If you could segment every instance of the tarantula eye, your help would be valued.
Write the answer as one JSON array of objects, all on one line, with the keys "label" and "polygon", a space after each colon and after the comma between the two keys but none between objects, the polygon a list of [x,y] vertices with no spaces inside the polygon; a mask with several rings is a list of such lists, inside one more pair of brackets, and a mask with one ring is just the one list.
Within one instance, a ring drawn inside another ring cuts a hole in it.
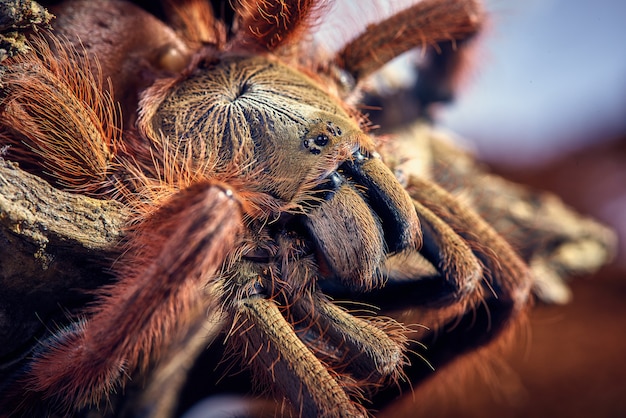
[{"label": "tarantula eye", "polygon": [[[311,154],[318,155],[322,154],[322,149],[328,145],[331,140],[326,133],[317,133],[310,135],[306,136],[303,140],[303,146],[308,149]],[[331,136],[339,136],[334,129],[327,128],[328,132]],[[328,122],[328,126],[332,126],[332,122]],[[339,128],[336,129],[340,132],[342,131]]]},{"label": "tarantula eye", "polygon": [[327,145],[329,140],[328,137],[328,136],[321,134],[314,139],[314,143],[319,146],[323,146]]}]

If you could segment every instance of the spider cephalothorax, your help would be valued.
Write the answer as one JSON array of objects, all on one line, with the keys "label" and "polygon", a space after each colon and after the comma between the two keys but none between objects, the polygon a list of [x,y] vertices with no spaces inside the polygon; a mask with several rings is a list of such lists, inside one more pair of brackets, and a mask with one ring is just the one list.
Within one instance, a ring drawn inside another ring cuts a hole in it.
[{"label": "spider cephalothorax", "polygon": [[[318,246],[326,255],[325,260],[336,276],[359,287],[369,288],[379,274],[375,271],[384,261],[386,250],[397,252],[417,245],[418,223],[409,198],[395,180],[392,173],[376,156],[373,140],[362,132],[355,120],[342,108],[342,104],[308,77],[271,58],[235,55],[222,57],[214,63],[205,63],[173,85],[162,99],[148,94],[143,116],[138,123],[147,137],[158,138],[162,135],[175,150],[189,150],[190,156],[182,152],[180,158],[190,158],[193,171],[207,171],[212,176],[235,173],[246,180],[245,190],[259,194],[267,201],[254,204],[262,212],[251,216],[265,220],[277,217],[282,213],[300,213]],[[338,242],[336,236],[351,237]]]},{"label": "spider cephalothorax", "polygon": [[[258,382],[268,383],[275,397],[291,404],[282,412],[310,416],[366,416],[363,400],[386,383],[398,381],[407,365],[406,346],[414,331],[390,318],[354,316],[332,302],[332,295],[376,301],[378,292],[400,309],[411,306],[435,309],[438,324],[460,323],[482,309],[498,315],[486,327],[436,340],[443,349],[431,359],[436,366],[490,341],[519,317],[527,304],[531,281],[526,265],[488,224],[435,184],[410,173],[403,188],[377,152],[378,146],[352,101],[363,79],[387,61],[413,47],[466,41],[480,28],[481,7],[473,0],[424,1],[374,26],[330,57],[316,57],[305,36],[322,10],[318,1],[238,1],[234,6],[235,16],[231,25],[214,18],[209,4],[199,0],[165,2],[174,30],[129,3],[112,0],[103,2],[69,1],[54,12],[59,15],[53,31],[32,39],[32,51],[9,60],[3,68],[0,119],[0,140],[7,156],[66,192],[116,203],[127,220],[124,237],[108,251],[120,257],[112,265],[114,280],[101,282],[94,301],[65,327],[52,330],[33,347],[31,356],[5,380],[1,412],[21,414],[37,408],[65,411],[105,404],[132,376],[151,375],[157,383],[172,375],[177,352],[198,356],[192,336],[202,334],[211,342],[221,331],[240,359],[251,368]],[[169,395],[154,406],[161,415],[176,403]],[[420,379],[408,373],[409,384]],[[177,381],[167,393],[177,393]]]}]

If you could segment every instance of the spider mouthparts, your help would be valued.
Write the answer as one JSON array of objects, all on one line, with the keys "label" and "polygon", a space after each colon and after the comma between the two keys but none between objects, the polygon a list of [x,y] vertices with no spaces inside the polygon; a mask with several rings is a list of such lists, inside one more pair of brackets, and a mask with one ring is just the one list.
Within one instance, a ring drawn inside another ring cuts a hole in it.
[{"label": "spider mouthparts", "polygon": [[379,158],[367,157],[357,151],[353,159],[342,164],[341,168],[348,178],[361,187],[357,186],[357,190],[364,196],[365,200],[377,215],[382,225],[386,245],[389,252],[394,253],[416,247],[419,241],[419,221],[410,197],[399,184],[392,173],[382,162]]},{"label": "spider mouthparts", "polygon": [[327,176],[323,182],[318,185],[315,189],[317,197],[326,200],[330,200],[339,189],[346,181],[346,178],[341,175],[338,171],[333,171]]},{"label": "spider mouthparts", "polygon": [[317,187],[318,204],[307,213],[305,224],[315,245],[319,265],[327,267],[330,273],[353,288],[369,289],[378,285],[380,277],[380,268],[389,253],[394,253],[419,246],[419,222],[411,199],[380,159],[357,152],[350,161],[344,162]]}]

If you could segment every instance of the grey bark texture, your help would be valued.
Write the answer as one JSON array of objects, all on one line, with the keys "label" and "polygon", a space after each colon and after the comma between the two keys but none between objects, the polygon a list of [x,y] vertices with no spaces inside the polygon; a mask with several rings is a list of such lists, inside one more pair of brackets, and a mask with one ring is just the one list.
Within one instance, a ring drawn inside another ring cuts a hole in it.
[{"label": "grey bark texture", "polygon": [[116,245],[121,238],[121,230],[126,212],[120,203],[109,201],[103,201],[61,191],[53,187],[43,180],[22,170],[14,163],[0,159],[0,287],[0,342],[0,359],[18,350],[34,336],[42,334],[44,326],[54,326],[49,322],[65,314],[64,310],[85,302],[84,290],[98,287],[108,280],[105,266],[110,263],[116,255]]}]

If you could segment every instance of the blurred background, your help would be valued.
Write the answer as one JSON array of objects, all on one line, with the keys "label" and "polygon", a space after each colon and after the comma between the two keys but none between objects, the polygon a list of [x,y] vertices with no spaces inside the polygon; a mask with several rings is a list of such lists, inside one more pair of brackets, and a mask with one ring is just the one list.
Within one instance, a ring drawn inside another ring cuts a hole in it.
[{"label": "blurred background", "polygon": [[575,208],[609,224],[618,232],[620,247],[615,263],[592,277],[572,281],[573,301],[564,306],[537,306],[531,317],[530,341],[525,351],[509,356],[514,373],[519,379],[520,390],[513,397],[494,396],[487,384],[479,385],[446,412],[450,416],[483,417],[487,416],[516,417],[619,417],[626,416],[626,333],[626,128],[626,50],[622,47],[626,37],[626,2],[619,0],[538,0],[514,1],[494,0],[487,3],[492,14],[491,27],[479,47],[480,58],[470,81],[461,91],[455,104],[441,112],[440,123],[468,139],[478,156],[507,177],[539,188],[553,191]]},{"label": "blurred background", "polygon": [[591,143],[605,142],[626,132],[626,53],[622,45],[626,38],[626,2],[619,0],[529,0],[523,1],[491,0],[487,2],[491,17],[491,21],[478,49],[477,65],[467,85],[460,93],[457,103],[442,113],[440,122],[476,141],[480,155],[488,159],[504,158],[512,165],[536,165]]},{"label": "blurred background", "polygon": [[[475,67],[454,103],[440,112],[439,122],[467,139],[478,156],[498,169],[521,179],[526,178],[541,187],[555,190],[570,203],[612,225],[625,242],[626,230],[626,56],[623,44],[626,40],[626,2],[619,0],[600,0],[591,2],[584,0],[529,0],[523,1],[491,0],[487,2],[491,15],[490,26],[480,41]],[[626,269],[626,247],[622,245],[617,264]]]},{"label": "blurred background", "polygon": [[[465,379],[463,384],[452,374],[440,378],[439,391],[407,397],[389,416],[435,416],[460,417],[625,417],[626,413],[626,241],[626,48],[626,2],[622,0],[488,0],[490,22],[478,45],[474,62],[453,104],[439,110],[436,119],[439,125],[463,138],[463,146],[470,149],[494,171],[516,181],[556,193],[569,205],[611,226],[619,234],[620,248],[614,263],[592,277],[577,278],[572,283],[573,299],[567,306],[537,304],[532,313],[527,340],[516,347],[487,378]],[[350,1],[338,1],[329,19],[324,21],[321,30],[338,46],[354,30],[406,6],[410,0],[375,1],[372,7],[365,8]]]}]

